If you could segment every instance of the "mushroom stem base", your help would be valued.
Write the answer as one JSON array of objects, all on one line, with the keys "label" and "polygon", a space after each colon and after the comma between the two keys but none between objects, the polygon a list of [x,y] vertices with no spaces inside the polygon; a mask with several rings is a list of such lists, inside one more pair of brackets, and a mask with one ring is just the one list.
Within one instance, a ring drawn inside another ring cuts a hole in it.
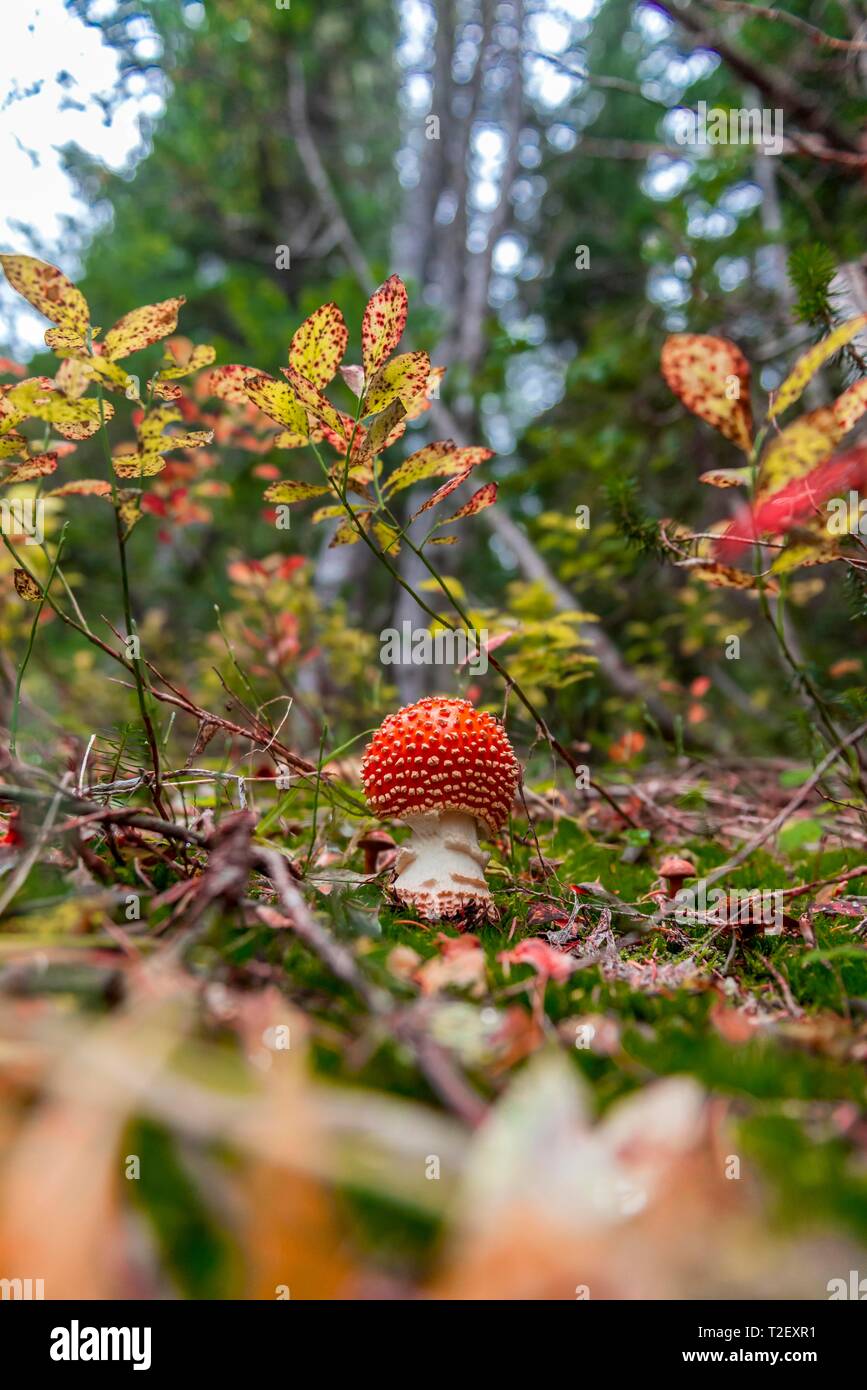
[{"label": "mushroom stem base", "polygon": [[500,919],[483,874],[490,856],[480,847],[476,820],[471,815],[454,811],[441,811],[406,817],[412,833],[408,843],[402,847],[396,862],[396,876],[391,890],[400,902],[412,908],[427,921],[482,918],[495,922]]}]

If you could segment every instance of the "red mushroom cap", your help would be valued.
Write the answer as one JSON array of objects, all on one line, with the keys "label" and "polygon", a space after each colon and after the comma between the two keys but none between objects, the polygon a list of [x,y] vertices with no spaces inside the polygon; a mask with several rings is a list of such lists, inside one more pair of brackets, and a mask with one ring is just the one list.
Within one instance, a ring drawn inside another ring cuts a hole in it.
[{"label": "red mushroom cap", "polygon": [[456,698],[427,697],[387,717],[366,748],[362,761],[362,778],[367,799],[373,811],[382,818],[399,818],[443,810],[462,812],[475,817],[495,832],[507,819],[518,787],[519,766],[503,726],[493,716],[476,710],[468,701]]},{"label": "red mushroom cap", "polygon": [[659,874],[661,878],[679,879],[692,878],[696,876],[695,866],[690,862],[681,856],[671,855],[665,857],[659,867]]}]

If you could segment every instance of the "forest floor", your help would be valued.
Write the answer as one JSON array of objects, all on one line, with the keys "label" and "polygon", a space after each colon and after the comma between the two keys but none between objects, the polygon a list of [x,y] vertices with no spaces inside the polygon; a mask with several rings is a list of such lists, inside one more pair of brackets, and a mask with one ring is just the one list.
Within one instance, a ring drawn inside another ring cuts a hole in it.
[{"label": "forest floor", "polygon": [[[116,1277],[117,1247],[130,1286],[192,1296],[338,1295],[345,1292],[485,1296],[674,1296],[826,1297],[827,1280],[848,1275],[867,1239],[867,1129],[863,1117],[867,1052],[867,839],[855,814],[796,764],[770,760],[729,767],[682,760],[605,784],[614,802],[536,782],[524,790],[532,828],[517,818],[497,843],[488,873],[502,920],[461,934],[450,925],[424,926],[386,900],[392,850],[365,864],[358,824],[317,794],[297,789],[289,810],[258,782],[247,787],[259,814],[209,800],[202,786],[187,842],[112,813],[26,806],[20,845],[5,847],[0,934],[0,1035],[4,1056],[0,1133],[9,1147],[0,1192],[13,1226],[0,1234],[47,1260],[60,1286],[83,1260],[88,1218],[116,1235],[90,1264],[95,1297]],[[707,901],[679,911],[657,869],[670,853],[687,857],[708,885]],[[62,1146],[56,1191],[34,1176]],[[141,1161],[137,1180],[122,1190],[130,1154]],[[340,764],[340,784],[352,793],[354,765]]]}]

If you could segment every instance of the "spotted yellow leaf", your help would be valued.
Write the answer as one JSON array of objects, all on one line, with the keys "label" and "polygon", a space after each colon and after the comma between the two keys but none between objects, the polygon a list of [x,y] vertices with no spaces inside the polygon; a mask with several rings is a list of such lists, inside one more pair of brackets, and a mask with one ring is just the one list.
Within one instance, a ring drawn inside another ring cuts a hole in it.
[{"label": "spotted yellow leaf", "polygon": [[704,484],[723,489],[748,485],[750,481],[752,472],[749,466],[740,468],[729,468],[711,469],[700,475],[698,481]]},{"label": "spotted yellow leaf", "polygon": [[90,318],[89,308],[83,294],[57,267],[27,255],[1,255],[0,263],[11,286],[54,324],[81,340],[87,332]]},{"label": "spotted yellow leaf", "polygon": [[365,495],[368,485],[373,482],[375,476],[374,469],[368,461],[352,465],[347,472],[347,480],[354,490]]},{"label": "spotted yellow leaf", "polygon": [[110,361],[118,360],[155,343],[173,333],[177,325],[178,312],[185,301],[185,296],[179,296],[155,304],[142,306],[124,315],[105,335],[102,346],[104,357]]},{"label": "spotted yellow leaf", "polygon": [[[687,561],[690,575],[713,588],[732,588],[747,591],[752,591],[758,589],[758,580],[755,574],[716,562],[703,562],[697,565]],[[764,578],[763,585],[765,592],[772,594],[778,593],[779,587],[775,581]]]},{"label": "spotted yellow leaf", "polygon": [[727,339],[695,334],[677,334],[669,337],[664,344],[661,357],[661,371],[668,385],[690,411],[711,425],[748,454],[752,445],[752,420],[750,400],[750,370],[748,362],[738,347]]},{"label": "spotted yellow leaf", "polygon": [[194,345],[189,339],[182,337],[174,337],[169,339],[166,345],[163,361],[160,367],[160,376],[166,379],[176,379],[209,366],[215,361],[216,350],[212,345],[204,344]]},{"label": "spotted yellow leaf", "polygon": [[58,465],[58,454],[48,452],[29,458],[12,469],[0,479],[0,484],[7,485],[30,481],[53,473]]},{"label": "spotted yellow leaf", "polygon": [[397,275],[391,275],[372,296],[365,309],[362,324],[362,356],[365,375],[369,382],[398,345],[406,323],[408,308],[408,299],[405,286]]},{"label": "spotted yellow leaf", "polygon": [[214,437],[214,430],[195,430],[174,435],[164,436],[161,446],[162,450],[191,450],[206,446],[212,442]]},{"label": "spotted yellow leaf", "polygon": [[139,449],[121,448],[114,455],[112,461],[117,476],[124,478],[152,476],[162,471],[165,466],[165,460],[162,455],[172,450],[197,448],[212,442],[214,431],[208,430],[187,432],[174,435],[165,434],[167,427],[182,420],[181,412],[169,404],[157,407],[146,414],[138,427]]},{"label": "spotted yellow leaf", "polygon": [[215,359],[216,349],[210,345],[194,345],[191,340],[177,335],[166,342],[164,355],[158,374],[148,381],[148,387],[154,396],[167,400],[175,400],[180,398],[182,393],[180,388],[172,383],[195,372],[210,366]]},{"label": "spotted yellow leaf", "polygon": [[325,495],[329,492],[329,488],[321,484],[311,484],[290,480],[283,480],[272,484],[264,492],[265,500],[275,503],[292,504]]},{"label": "spotted yellow leaf", "polygon": [[284,430],[277,434],[273,440],[274,447],[285,449],[292,449],[302,447],[314,438],[312,434],[294,432],[290,430]]},{"label": "spotted yellow leaf", "polygon": [[178,422],[182,418],[180,412],[171,406],[160,406],[148,413],[137,428],[142,449],[146,452],[157,450],[161,452],[178,449],[194,449],[210,443],[213,439],[213,430],[190,431],[175,435],[168,435],[164,432],[168,426]]},{"label": "spotted yellow leaf", "polygon": [[368,387],[364,401],[363,412],[365,416],[376,414],[383,410],[395,400],[399,400],[406,410],[419,396],[424,394],[430,373],[430,361],[427,353],[420,351],[400,355],[389,362],[378,371]]},{"label": "spotted yellow leaf", "polygon": [[58,497],[75,495],[86,496],[96,496],[107,497],[111,495],[113,489],[108,481],[92,479],[81,479],[71,481],[46,493],[45,496]]},{"label": "spotted yellow leaf", "polygon": [[141,492],[136,489],[118,489],[116,493],[117,511],[121,522],[123,535],[125,539],[141,518]]},{"label": "spotted yellow leaf", "polygon": [[136,428],[141,444],[145,449],[156,448],[163,441],[165,429],[169,426],[178,423],[182,420],[181,412],[176,408],[170,405],[162,405],[145,414]]},{"label": "spotted yellow leaf", "polygon": [[311,515],[310,519],[314,524],[318,524],[323,521],[337,518],[346,515],[345,508],[340,504],[334,504],[321,507],[316,509]]},{"label": "spotted yellow leaf", "polygon": [[396,527],[384,520],[373,520],[372,529],[382,551],[393,556],[399,553],[401,548],[400,539],[401,533]]},{"label": "spotted yellow leaf", "polygon": [[348,331],[341,312],[335,303],[329,302],[319,308],[303,322],[294,335],[289,348],[289,365],[316,387],[321,389],[332,381],[343,358],[348,340]]},{"label": "spotted yellow leaf", "polygon": [[399,399],[395,399],[384,410],[380,412],[367,428],[360,454],[362,458],[375,458],[403,436],[406,428],[407,411]]},{"label": "spotted yellow leaf", "polygon": [[799,358],[792,371],[777,391],[768,412],[769,418],[774,419],[792,404],[797,401],[808,383],[820,368],[843,347],[851,341],[867,323],[867,314],[862,314],[844,323]]},{"label": "spotted yellow leaf", "polygon": [[75,329],[68,327],[54,327],[47,330],[44,335],[45,344],[60,355],[71,354],[77,356],[85,356],[88,350],[86,341]]},{"label": "spotted yellow leaf", "polygon": [[842,430],[833,407],[827,407],[802,416],[771,440],[760,462],[756,498],[761,500],[774,493],[791,481],[806,474],[831,452],[842,435]]},{"label": "spotted yellow leaf", "polygon": [[259,369],[239,364],[229,364],[214,369],[206,374],[205,383],[211,394],[231,404],[247,405],[246,382],[264,376]]},{"label": "spotted yellow leaf", "polygon": [[349,417],[338,411],[316,386],[300,374],[292,365],[281,369],[298,401],[304,409],[345,444],[348,440],[346,425]]},{"label": "spotted yellow leaf", "polygon": [[[20,418],[37,418],[53,425],[56,430],[67,439],[80,440],[88,438],[100,428],[103,416],[100,411],[100,401],[92,399],[70,399],[56,389],[52,381],[46,385],[44,379],[35,378],[21,383],[11,389],[6,398],[13,408],[21,412]],[[106,400],[103,404],[104,419],[109,420],[112,416],[115,408]]]},{"label": "spotted yellow leaf", "polygon": [[[329,544],[329,549],[344,545],[358,543],[361,538],[358,530],[354,522],[347,518],[336,531]],[[358,524],[366,531],[369,527],[371,513],[367,511],[355,513]]]},{"label": "spotted yellow leaf", "polygon": [[410,456],[393,471],[386,484],[386,493],[391,495],[417,483],[433,477],[448,477],[468,471],[492,457],[492,451],[482,447],[458,448],[453,441],[447,440],[427,445]]},{"label": "spotted yellow leaf", "polygon": [[788,573],[797,569],[830,563],[840,558],[841,552],[835,543],[828,540],[814,543],[800,542],[789,544],[774,561],[771,568],[775,574]]},{"label": "spotted yellow leaf", "polygon": [[165,401],[180,401],[183,397],[183,392],[181,387],[175,383],[157,378],[150,378],[147,384],[153,398]]},{"label": "spotted yellow leaf", "polygon": [[[290,434],[305,442],[309,435],[307,414],[290,385],[262,374],[246,380],[245,388],[248,399],[278,424],[285,426]],[[280,447],[288,447],[284,444]]]},{"label": "spotted yellow leaf", "polygon": [[161,453],[155,451],[147,452],[132,449],[127,451],[119,450],[112,457],[113,468],[118,477],[125,479],[154,476],[162,471],[166,466],[167,461]]},{"label": "spotted yellow leaf", "polygon": [[856,383],[841,394],[831,407],[837,419],[843,437],[867,411],[867,377]]},{"label": "spotted yellow leaf", "polygon": [[27,442],[25,437],[10,429],[6,434],[0,437],[0,460],[16,457],[26,452]]},{"label": "spotted yellow leaf", "polygon": [[431,369],[424,389],[409,405],[407,409],[407,420],[412,420],[419,417],[430,408],[433,400],[439,398],[440,386],[446,374],[446,367],[437,367]]},{"label": "spotted yellow leaf", "polygon": [[56,385],[65,395],[72,399],[77,399],[85,393],[94,378],[94,374],[90,359],[85,360],[74,357],[66,357],[61,361],[55,376]]},{"label": "spotted yellow leaf", "polygon": [[106,385],[129,394],[129,399],[138,398],[139,394],[135,380],[118,362],[112,361],[100,355],[96,355],[87,359],[86,365],[93,377],[98,378]]},{"label": "spotted yellow leaf", "polygon": [[37,389],[42,392],[49,392],[55,389],[55,384],[50,377],[34,377],[25,379],[16,385],[12,383],[0,385],[0,436],[8,436],[18,424],[28,418],[31,404]]}]

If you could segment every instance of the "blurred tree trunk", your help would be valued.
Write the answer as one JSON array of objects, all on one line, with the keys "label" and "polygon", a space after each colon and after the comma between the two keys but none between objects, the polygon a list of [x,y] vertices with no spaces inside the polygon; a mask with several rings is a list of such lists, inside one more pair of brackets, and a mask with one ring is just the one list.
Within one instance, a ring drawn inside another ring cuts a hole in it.
[{"label": "blurred tree trunk", "polygon": [[[472,382],[483,362],[486,347],[493,251],[498,239],[510,228],[512,185],[518,169],[518,144],[522,126],[535,120],[525,103],[522,75],[524,8],[521,0],[514,7],[514,44],[507,49],[502,31],[495,41],[493,0],[481,0],[476,13],[477,50],[471,83],[459,85],[454,80],[456,45],[467,38],[456,26],[454,0],[434,0],[437,17],[431,114],[439,118],[441,138],[419,141],[420,177],[407,194],[403,218],[394,240],[399,267],[419,283],[422,301],[439,307],[444,317],[444,333],[432,359],[439,365],[459,365],[462,375]],[[498,203],[487,219],[484,246],[470,250],[466,242],[470,219],[472,131],[479,118],[498,126],[505,139]],[[546,585],[560,611],[576,609],[575,596],[558,580],[526,534],[500,505],[483,511],[477,519],[510,550],[524,578]],[[674,731],[669,709],[645,687],[600,626],[594,624],[581,629],[606,681],[624,698],[644,700],[666,734]],[[453,410],[436,401],[431,412],[437,431],[465,445],[480,440],[482,429],[471,393],[462,391]],[[433,673],[428,667],[396,668],[401,696],[407,702],[424,694]],[[426,623],[426,616],[403,590],[396,597],[393,622]],[[413,586],[426,575],[412,551],[403,553],[402,572]],[[441,556],[440,568],[446,573],[455,571],[464,539]],[[437,209],[454,209],[447,227],[437,225]]]}]

